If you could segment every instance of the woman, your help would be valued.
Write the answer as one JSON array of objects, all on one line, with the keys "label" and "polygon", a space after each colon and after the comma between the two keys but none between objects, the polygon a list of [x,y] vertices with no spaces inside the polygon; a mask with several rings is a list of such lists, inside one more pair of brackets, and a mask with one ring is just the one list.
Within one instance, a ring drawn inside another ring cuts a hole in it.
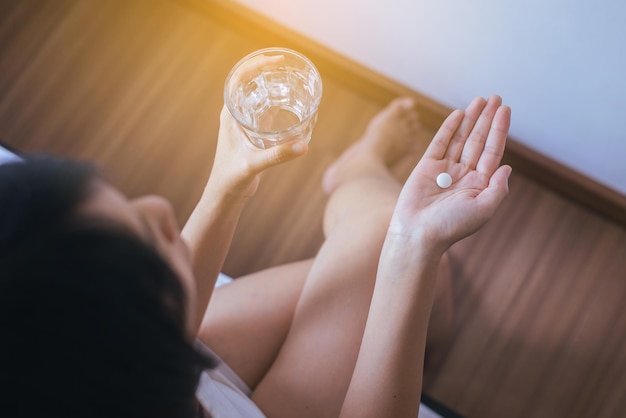
[{"label": "woman", "polygon": [[[199,416],[344,417],[417,417],[424,356],[430,319],[429,340],[437,340],[437,325],[449,312],[444,254],[449,246],[477,230],[490,218],[508,192],[509,166],[500,166],[510,122],[510,109],[496,96],[475,99],[466,109],[452,112],[403,186],[389,171],[412,149],[420,124],[411,99],[396,99],[371,121],[362,139],[345,152],[327,171],[322,184],[329,197],[323,224],[326,239],[315,258],[258,272],[213,291],[242,209],[257,189],[261,171],[305,154],[308,147],[298,141],[267,150],[253,150],[227,111],[223,110],[214,167],[199,203],[179,235],[170,206],[159,197],[146,197],[130,201],[83,166],[57,160],[0,166],[0,275],[0,331],[8,343],[0,345],[0,396],[8,416],[185,417]],[[439,173],[449,173],[453,182],[448,188],[436,184]]]}]

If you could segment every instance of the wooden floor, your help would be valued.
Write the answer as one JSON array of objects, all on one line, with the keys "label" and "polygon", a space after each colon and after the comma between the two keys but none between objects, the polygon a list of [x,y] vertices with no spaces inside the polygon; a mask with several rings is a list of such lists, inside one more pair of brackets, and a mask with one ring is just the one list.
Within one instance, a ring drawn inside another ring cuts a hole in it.
[{"label": "wooden floor", "polygon": [[[172,200],[182,224],[194,206],[211,168],[222,97],[222,83],[230,67],[243,55],[267,45],[204,12],[173,0],[0,0],[0,139],[23,151],[41,151],[98,161],[113,181],[130,196],[151,193],[161,194]],[[626,417],[626,231],[548,191],[519,174],[512,175],[510,196],[492,221],[477,234],[451,249],[455,272],[455,293],[458,316],[455,337],[442,366],[425,375],[425,391],[469,418],[562,417]],[[269,266],[314,255],[322,240],[320,225],[325,198],[319,186],[321,175],[332,159],[359,136],[369,118],[386,103],[373,99],[331,72],[325,72],[324,96],[309,155],[303,160],[268,172],[258,193],[244,213],[224,271],[235,276]],[[433,129],[431,125],[423,137],[424,146]]]}]

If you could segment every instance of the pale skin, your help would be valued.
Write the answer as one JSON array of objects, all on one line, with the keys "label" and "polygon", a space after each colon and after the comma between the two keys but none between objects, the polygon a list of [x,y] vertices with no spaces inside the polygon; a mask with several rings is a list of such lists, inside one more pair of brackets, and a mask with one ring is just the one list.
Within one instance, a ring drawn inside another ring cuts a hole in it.
[{"label": "pale skin", "polygon": [[[223,111],[214,168],[199,203],[182,231],[182,240],[171,220],[171,208],[159,198],[145,198],[128,202],[110,190],[98,194],[83,210],[100,211],[104,205],[110,217],[116,200],[119,208],[116,218],[126,217],[127,223],[153,242],[178,273],[189,290],[190,334],[199,336],[242,377],[253,390],[252,398],[269,417],[417,417],[427,336],[430,341],[438,339],[436,325],[449,319],[449,274],[444,254],[452,244],[476,231],[491,217],[508,192],[509,166],[500,166],[510,122],[510,110],[497,96],[476,99],[464,110],[450,114],[404,185],[390,174],[390,168],[411,149],[420,125],[411,99],[395,100],[371,122],[362,139],[329,168],[322,184],[329,197],[324,219],[325,241],[316,257],[252,274],[212,291],[225,258],[241,211],[255,192],[263,171],[306,154],[307,145],[296,141],[266,150],[253,149],[227,111]],[[445,190],[438,187],[434,179],[444,170],[452,176],[453,184]]]}]

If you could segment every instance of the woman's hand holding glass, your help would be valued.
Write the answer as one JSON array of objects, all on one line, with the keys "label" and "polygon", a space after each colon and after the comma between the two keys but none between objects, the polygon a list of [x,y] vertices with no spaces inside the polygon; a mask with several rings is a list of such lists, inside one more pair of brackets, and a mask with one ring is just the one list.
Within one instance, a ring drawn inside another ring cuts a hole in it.
[{"label": "woman's hand holding glass", "polygon": [[216,154],[212,171],[209,182],[218,187],[229,196],[247,199],[254,195],[258,187],[261,173],[270,168],[292,160],[305,154],[309,146],[303,141],[297,139],[268,149],[255,148],[248,140],[244,132],[224,106],[220,116],[220,127]]}]

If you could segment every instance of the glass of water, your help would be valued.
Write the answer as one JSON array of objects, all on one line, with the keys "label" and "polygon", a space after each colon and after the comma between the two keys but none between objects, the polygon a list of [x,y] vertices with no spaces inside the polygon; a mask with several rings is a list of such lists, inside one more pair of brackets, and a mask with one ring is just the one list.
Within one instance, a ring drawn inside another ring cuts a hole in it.
[{"label": "glass of water", "polygon": [[226,79],[224,91],[224,99],[228,110],[243,129],[254,146],[264,149],[295,139],[299,139],[309,143],[313,128],[317,120],[317,112],[322,93],[322,81],[318,70],[310,60],[298,52],[283,48],[268,48],[251,53],[239,61],[230,72]]}]

